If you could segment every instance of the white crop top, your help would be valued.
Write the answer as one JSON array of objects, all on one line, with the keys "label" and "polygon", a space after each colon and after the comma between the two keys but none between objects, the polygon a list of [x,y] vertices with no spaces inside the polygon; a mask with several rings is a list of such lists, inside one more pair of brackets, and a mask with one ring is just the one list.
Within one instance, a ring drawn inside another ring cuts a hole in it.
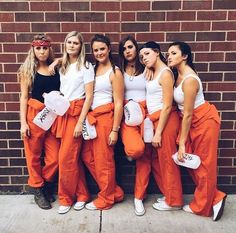
[{"label": "white crop top", "polygon": [[[94,94],[93,101],[91,107],[92,110],[99,106],[113,102],[113,93],[112,86],[110,78],[110,76],[113,72],[112,66],[109,70],[108,70],[103,74],[95,77],[95,81]],[[116,69],[118,68],[117,66]]]},{"label": "white crop top", "polygon": [[135,101],[140,102],[145,100],[146,98],[146,91],[145,84],[146,86],[146,81],[145,77],[143,73],[136,76],[131,76],[126,73],[124,73],[125,92],[125,100],[133,99]]},{"label": "white crop top", "polygon": [[163,93],[162,88],[159,82],[161,76],[164,70],[170,70],[170,68],[166,67],[164,67],[159,73],[157,77],[152,80],[148,81],[146,81],[146,101],[147,105],[148,113],[151,114],[162,109],[163,107]]},{"label": "white crop top", "polygon": [[60,86],[60,90],[69,101],[72,101],[76,99],[84,99],[85,97],[85,84],[94,81],[94,69],[91,63],[87,62],[86,67],[82,66],[80,70],[77,69],[77,63],[73,63],[69,65],[67,72],[63,75],[60,71],[60,82],[61,82]]},{"label": "white crop top", "polygon": [[177,104],[180,111],[183,112],[184,108],[184,93],[182,89],[183,82],[188,78],[191,77],[195,78],[199,83],[199,89],[197,94],[196,97],[194,105],[194,109],[195,109],[199,106],[205,103],[203,92],[203,90],[202,83],[200,79],[197,75],[190,74],[184,77],[184,78],[177,87],[174,88],[174,99]]}]

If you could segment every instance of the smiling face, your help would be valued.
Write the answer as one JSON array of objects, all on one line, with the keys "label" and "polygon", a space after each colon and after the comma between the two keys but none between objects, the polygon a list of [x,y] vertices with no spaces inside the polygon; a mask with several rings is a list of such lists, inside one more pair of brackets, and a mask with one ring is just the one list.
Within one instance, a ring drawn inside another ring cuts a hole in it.
[{"label": "smiling face", "polygon": [[172,46],[168,49],[167,58],[168,66],[171,67],[177,67],[181,64],[183,63],[181,62],[186,62],[187,56],[182,54],[182,52],[179,47],[180,46],[174,45]]},{"label": "smiling face", "polygon": [[134,61],[137,55],[136,47],[135,46],[131,40],[127,40],[129,41],[126,41],[123,47],[124,50],[123,53],[125,60],[128,60],[126,61],[130,62]]},{"label": "smiling face", "polygon": [[98,41],[94,41],[92,45],[92,49],[94,57],[98,62],[102,63],[106,63],[109,59],[110,48],[106,45],[106,43]]},{"label": "smiling face", "polygon": [[47,46],[35,46],[37,47],[33,47],[34,52],[36,59],[40,62],[46,62],[49,56],[49,47]]},{"label": "smiling face", "polygon": [[140,50],[139,54],[140,62],[146,66],[148,68],[150,68],[154,66],[157,60],[157,57],[158,53],[152,49],[150,48],[144,48]]},{"label": "smiling face", "polygon": [[70,56],[75,57],[79,55],[81,48],[81,44],[78,37],[77,36],[73,36],[68,38],[65,44],[66,53]]}]

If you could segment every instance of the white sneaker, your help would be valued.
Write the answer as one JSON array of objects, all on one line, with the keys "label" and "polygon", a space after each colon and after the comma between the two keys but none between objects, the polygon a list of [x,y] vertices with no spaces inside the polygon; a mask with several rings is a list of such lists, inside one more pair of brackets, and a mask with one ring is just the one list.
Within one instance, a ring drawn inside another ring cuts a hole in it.
[{"label": "white sneaker", "polygon": [[164,211],[175,210],[179,210],[182,208],[180,207],[174,207],[170,206],[164,201],[160,202],[157,202],[153,204],[153,208],[157,210]]},{"label": "white sneaker", "polygon": [[165,201],[166,197],[165,199],[165,196],[164,196],[157,198],[157,202],[160,202]]},{"label": "white sneaker", "polygon": [[97,210],[99,209],[95,206],[93,202],[89,202],[91,203],[87,203],[85,206],[86,209],[91,210]]},{"label": "white sneaker", "polygon": [[189,205],[184,205],[182,209],[186,212],[190,213],[194,213],[193,212]]},{"label": "white sneaker", "polygon": [[58,212],[60,214],[64,214],[68,212],[70,210],[71,206],[65,206],[61,205],[60,207],[59,205]]},{"label": "white sneaker", "polygon": [[73,206],[74,210],[78,210],[76,211],[81,210],[85,207],[85,202],[83,201],[77,201],[74,206],[74,208]]},{"label": "white sneaker", "polygon": [[141,216],[145,214],[145,210],[142,200],[141,200],[134,198],[134,201],[135,213],[137,216]]},{"label": "white sneaker", "polygon": [[226,197],[228,196],[225,196],[221,201],[214,205],[213,206],[213,221],[217,221],[222,217],[224,209]]}]

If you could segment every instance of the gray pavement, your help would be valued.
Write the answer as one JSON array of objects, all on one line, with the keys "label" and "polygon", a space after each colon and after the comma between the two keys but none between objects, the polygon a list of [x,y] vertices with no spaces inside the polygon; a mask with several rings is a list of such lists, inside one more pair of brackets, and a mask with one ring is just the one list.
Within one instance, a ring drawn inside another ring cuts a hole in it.
[{"label": "gray pavement", "polygon": [[[236,195],[228,195],[225,208],[224,214],[220,221],[214,223],[210,217],[202,217],[187,213],[181,210],[177,211],[157,211],[152,208],[152,203],[156,200],[157,195],[149,195],[145,201],[146,215],[139,217],[134,214],[133,200],[133,196],[127,195],[125,200],[121,203],[116,204],[112,209],[104,211],[91,211],[84,209],[80,211],[70,210],[67,214],[61,215],[57,214],[58,202],[53,203],[53,208],[50,210],[43,210],[37,207],[33,199],[33,195],[0,195],[0,233],[88,233],[137,233],[222,233],[236,233]],[[192,197],[189,195],[184,196],[186,203]]]}]

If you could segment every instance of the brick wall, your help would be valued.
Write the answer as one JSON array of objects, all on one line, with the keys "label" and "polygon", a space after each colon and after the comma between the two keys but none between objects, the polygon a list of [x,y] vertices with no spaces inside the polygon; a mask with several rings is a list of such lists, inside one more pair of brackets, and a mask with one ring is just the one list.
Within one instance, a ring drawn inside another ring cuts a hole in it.
[{"label": "brick wall", "polygon": [[[62,50],[62,43],[65,36],[70,30],[78,30],[83,33],[86,43],[87,53],[90,54],[89,47],[89,41],[94,33],[104,33],[110,37],[113,42],[113,49],[116,54],[120,38],[128,34],[133,34],[140,43],[150,40],[155,40],[161,43],[162,51],[166,52],[168,44],[174,40],[182,40],[188,42],[193,48],[197,69],[204,84],[206,99],[215,104],[220,112],[222,120],[221,133],[219,143],[218,172],[219,170],[218,183],[221,189],[229,193],[236,193],[236,114],[235,110],[236,90],[236,0],[218,0],[186,1],[182,0],[156,1],[129,1],[125,0],[115,1],[92,1],[86,0],[82,1],[19,1],[5,1],[1,0],[0,5],[0,130],[0,192],[21,192],[27,190],[27,172],[22,143],[19,130],[19,85],[17,81],[16,72],[19,66],[23,61],[29,48],[29,42],[33,34],[40,32],[46,32],[54,39],[53,47],[59,57]],[[127,162],[123,155],[122,146],[119,142],[116,148],[117,179],[126,192],[132,192],[134,180],[135,164]],[[186,193],[193,191],[192,181],[183,169],[183,185]],[[149,187],[149,192],[156,192],[157,189],[152,178]],[[88,176],[89,186],[93,192],[96,188],[92,179]]]}]

